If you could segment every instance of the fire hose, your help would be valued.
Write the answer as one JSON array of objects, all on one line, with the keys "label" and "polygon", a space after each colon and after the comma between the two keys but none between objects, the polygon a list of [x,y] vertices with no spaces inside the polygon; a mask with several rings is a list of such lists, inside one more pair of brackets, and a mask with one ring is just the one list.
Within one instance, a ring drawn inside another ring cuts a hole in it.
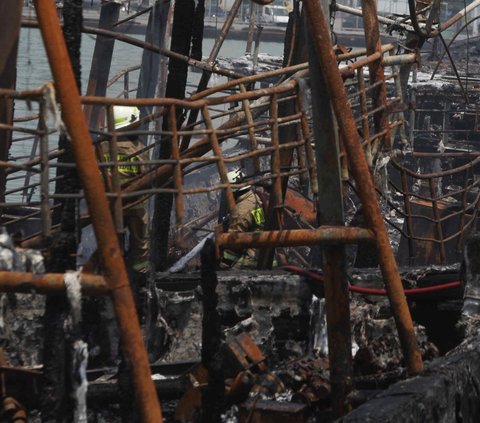
[{"label": "fire hose", "polygon": [[[431,293],[455,288],[463,286],[463,282],[455,281],[432,286],[419,288],[405,289],[404,290],[405,295],[408,296]],[[283,270],[303,276],[322,283],[324,282],[323,275],[310,271],[298,266],[290,265],[286,265],[281,267]],[[369,295],[386,296],[387,294],[385,289],[366,288],[349,284],[349,291],[360,294]]]}]

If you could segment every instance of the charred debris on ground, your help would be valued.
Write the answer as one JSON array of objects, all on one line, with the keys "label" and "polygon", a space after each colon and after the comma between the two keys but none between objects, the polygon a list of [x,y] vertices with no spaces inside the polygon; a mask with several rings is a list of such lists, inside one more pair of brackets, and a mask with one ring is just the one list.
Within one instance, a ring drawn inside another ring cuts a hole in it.
[{"label": "charred debris on ground", "polygon": [[[390,15],[368,0],[357,9],[334,2],[306,0],[290,4],[287,27],[264,23],[268,1],[232,2],[224,19],[216,21],[217,35],[212,49],[206,56],[202,46],[211,3],[189,0],[142,2],[65,0],[61,2],[35,0],[28,8],[0,6],[0,38],[5,48],[0,54],[0,220],[0,290],[1,388],[0,414],[2,421],[197,422],[478,421],[480,267],[477,220],[480,196],[478,172],[479,113],[477,0],[444,13],[439,1],[405,2],[405,14]],[[119,135],[112,120],[114,106],[138,106],[141,122],[127,134],[142,141],[149,160],[138,161],[139,174],[125,181],[119,174],[119,160],[106,161],[99,144],[107,141],[113,158]],[[151,225],[151,272],[143,279],[126,267],[119,240],[129,244],[123,225],[124,211],[149,201]],[[16,81],[19,33],[39,27],[54,80],[33,89],[19,91],[22,81]],[[236,212],[234,191],[248,187],[261,197],[266,220],[262,232],[228,232],[219,217]],[[217,269],[224,249],[257,249],[256,269]],[[142,49],[141,64],[133,63],[109,79],[118,42]],[[96,37],[88,83],[81,88],[80,45],[82,32]],[[258,53],[264,39],[283,32],[284,59]],[[231,38],[245,37],[247,54],[241,58],[220,58],[219,51]],[[226,173],[240,167],[246,178],[231,185]],[[127,34],[133,23],[143,28],[144,40]]]}]

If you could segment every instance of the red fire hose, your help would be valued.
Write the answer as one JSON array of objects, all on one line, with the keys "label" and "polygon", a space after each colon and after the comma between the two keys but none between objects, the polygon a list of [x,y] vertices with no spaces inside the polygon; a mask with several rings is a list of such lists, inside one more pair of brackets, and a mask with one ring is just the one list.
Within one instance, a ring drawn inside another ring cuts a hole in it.
[{"label": "red fire hose", "polygon": [[[410,289],[404,289],[405,295],[409,296],[437,292],[458,287],[463,286],[463,282],[456,281],[454,282],[450,282],[434,286]],[[283,270],[303,276],[307,277],[319,282],[324,282],[323,276],[295,265],[287,265],[281,267]],[[370,295],[387,296],[386,290],[382,289],[367,288],[356,286],[349,284],[349,290],[356,293]]]}]

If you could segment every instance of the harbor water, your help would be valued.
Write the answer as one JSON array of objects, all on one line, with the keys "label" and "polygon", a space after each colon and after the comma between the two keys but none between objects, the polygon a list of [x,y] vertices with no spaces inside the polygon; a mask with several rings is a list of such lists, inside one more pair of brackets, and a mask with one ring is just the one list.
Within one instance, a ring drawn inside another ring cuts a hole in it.
[{"label": "harbor water", "polygon": [[[47,81],[51,82],[52,78],[40,31],[36,29],[22,28],[18,50],[17,73],[17,90],[24,90],[37,88]],[[141,48],[117,41],[114,49],[109,78],[110,79],[127,68],[140,64],[143,52]],[[82,38],[81,57],[82,92],[84,94],[87,87],[96,37],[85,33]],[[246,41],[226,39],[218,57],[227,59],[245,56]],[[10,151],[10,160],[25,160],[31,156],[33,140],[14,142]],[[265,53],[277,57],[283,55],[283,43],[263,42],[260,45],[260,53]],[[30,109],[30,105],[23,101],[16,101],[15,108],[15,117],[35,115],[39,110]],[[187,91],[187,98],[195,90],[201,74],[190,70]],[[120,96],[124,88],[122,78],[121,78],[107,90],[107,96],[114,97]],[[25,185],[27,181],[17,172],[14,177],[8,183],[7,189],[11,190]],[[27,191],[25,190],[7,195],[7,202],[12,203],[24,202]],[[139,71],[134,71],[130,77],[130,97],[136,97],[135,89],[138,81]],[[208,56],[213,46],[215,39],[204,39],[203,48],[204,57]],[[58,142],[58,137],[55,133],[49,136],[49,149],[55,149]],[[35,201],[39,199],[38,189],[33,189],[28,192],[29,199]],[[19,126],[35,128],[37,124],[36,120],[29,122],[22,122]],[[30,174],[28,183],[38,182],[38,175]],[[223,82],[213,75],[211,80],[212,84]],[[25,135],[21,133],[14,133],[14,140]],[[139,35],[131,35],[139,39],[144,38]],[[51,177],[54,176],[52,167]]]}]

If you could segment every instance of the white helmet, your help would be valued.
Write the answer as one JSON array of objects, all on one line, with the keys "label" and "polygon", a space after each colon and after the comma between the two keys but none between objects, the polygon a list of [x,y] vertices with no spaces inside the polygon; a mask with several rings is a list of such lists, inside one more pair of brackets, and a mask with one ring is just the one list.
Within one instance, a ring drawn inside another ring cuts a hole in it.
[{"label": "white helmet", "polygon": [[114,106],[113,112],[114,116],[114,128],[117,130],[128,126],[134,123],[139,121],[140,117],[140,111],[137,107],[127,106]]},{"label": "white helmet", "polygon": [[240,187],[235,186],[236,183],[237,184],[244,182],[245,175],[244,174],[242,170],[243,169],[236,169],[227,173],[227,178],[229,183],[233,185],[232,187],[232,191],[235,191],[233,192],[244,190],[251,187],[251,185]]}]

